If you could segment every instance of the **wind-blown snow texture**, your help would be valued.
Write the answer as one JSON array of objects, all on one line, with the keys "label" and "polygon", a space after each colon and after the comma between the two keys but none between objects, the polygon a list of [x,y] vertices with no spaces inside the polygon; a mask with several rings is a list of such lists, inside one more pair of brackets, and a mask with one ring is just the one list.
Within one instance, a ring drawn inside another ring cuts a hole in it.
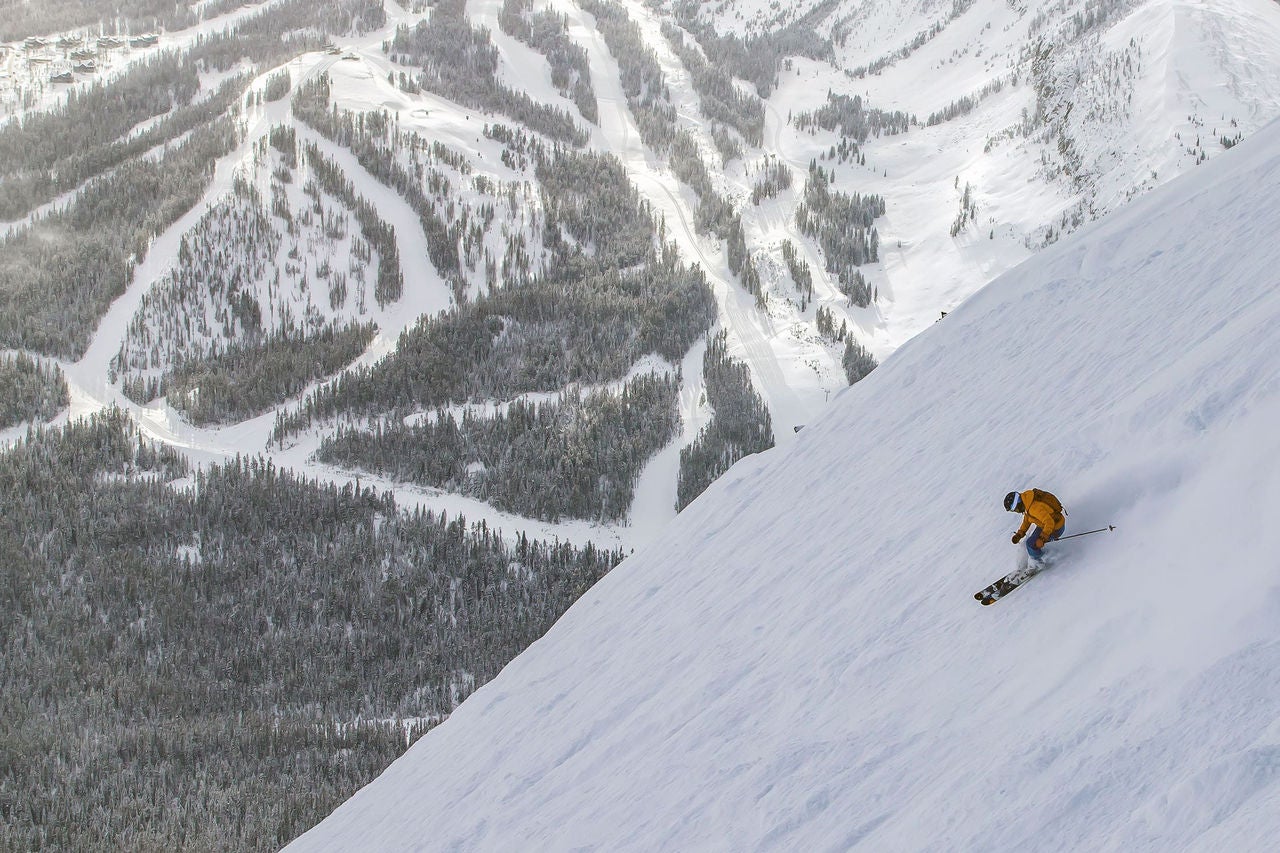
[{"label": "wind-blown snow texture", "polygon": [[[901,349],[868,379],[844,393],[789,446],[744,462],[676,519],[663,539],[639,551],[589,592],[550,632],[291,850],[415,849],[790,850],[1264,850],[1280,835],[1280,578],[1277,574],[1280,434],[1280,125],[1273,124],[1233,150],[1013,269]],[[1075,532],[1113,522],[1117,532],[1059,543],[1057,566],[994,607],[980,607],[970,594],[1012,567],[1015,518],[1000,507],[1005,491],[1036,485],[1062,496]]]}]

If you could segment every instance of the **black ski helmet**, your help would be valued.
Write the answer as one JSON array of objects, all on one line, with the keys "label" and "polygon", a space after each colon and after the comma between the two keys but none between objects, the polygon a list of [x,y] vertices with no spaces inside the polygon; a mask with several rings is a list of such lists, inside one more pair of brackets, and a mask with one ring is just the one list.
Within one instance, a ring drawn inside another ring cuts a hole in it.
[{"label": "black ski helmet", "polygon": [[1015,491],[1011,491],[1004,497],[1004,505],[1006,509],[1011,512],[1016,512],[1021,511],[1021,502],[1019,494]]}]

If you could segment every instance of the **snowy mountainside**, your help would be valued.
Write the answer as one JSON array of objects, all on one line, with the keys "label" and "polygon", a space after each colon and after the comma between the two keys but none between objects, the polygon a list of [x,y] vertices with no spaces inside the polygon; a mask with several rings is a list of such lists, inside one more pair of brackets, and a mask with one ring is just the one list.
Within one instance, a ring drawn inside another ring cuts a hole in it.
[{"label": "snowy mountainside", "polygon": [[[875,134],[860,146],[866,163],[829,156],[843,136],[837,132],[795,135],[783,125],[768,135],[774,152],[798,169],[824,153],[842,191],[883,194],[889,211],[878,226],[885,252],[867,274],[880,291],[872,311],[858,313],[859,330],[877,353],[887,353],[991,278],[1075,228],[1213,157],[1280,114],[1280,9],[1266,0],[1231,0],[1223,3],[1122,0],[992,0],[800,3],[781,8],[753,0],[703,5],[690,26],[738,36],[762,51],[771,50],[770,34],[791,27],[830,48],[823,56],[784,63],[768,104],[786,119],[824,106],[830,95],[862,98],[867,109],[903,112],[918,121],[903,133]],[[762,240],[777,239],[768,228]]]},{"label": "snowy mountainside", "polygon": [[[1280,541],[1267,513],[1280,495],[1274,466],[1280,413],[1279,247],[1280,124],[1272,124],[1230,151],[1014,268],[902,348],[870,377],[844,393],[790,445],[745,461],[582,598],[550,631],[372,783],[289,849],[736,849],[999,850],[1058,849],[1265,850],[1280,831],[1280,690],[1272,676],[1280,661],[1280,589],[1272,557]],[[1116,532],[1059,543],[1053,569],[989,609],[970,594],[1014,565],[1013,517],[999,506],[1007,489],[1050,488],[1067,504],[1069,533],[1114,523]]]},{"label": "snowy mountainside", "polygon": [[[115,88],[153,92],[100,129],[73,111],[52,123],[69,150],[27,160],[5,181],[6,255],[56,266],[76,259],[41,260],[38,235],[61,214],[73,221],[85,192],[141,159],[163,160],[189,130],[202,103],[240,133],[188,214],[152,235],[143,258],[122,246],[107,275],[84,274],[75,335],[45,340],[59,313],[31,293],[14,300],[15,334],[0,329],[0,345],[72,361],[73,412],[80,415],[114,402],[129,409],[153,437],[215,460],[262,452],[328,480],[388,475],[386,471],[327,465],[312,456],[338,427],[388,416],[422,419],[441,400],[418,398],[310,419],[310,396],[396,352],[401,334],[538,276],[576,275],[547,265],[554,246],[586,245],[557,225],[532,149],[559,145],[616,158],[625,179],[683,263],[698,266],[715,296],[714,326],[727,333],[728,356],[743,363],[783,445],[840,390],[986,282],[1071,230],[1220,153],[1280,112],[1280,6],[1269,2],[896,0],[769,5],[753,0],[702,5],[498,0],[420,4],[350,0],[275,0],[244,9],[210,5],[200,22],[148,46],[99,46],[98,70],[64,85],[43,80],[45,66],[95,41],[79,31],[5,46],[0,84],[12,134],[90,96],[111,105]],[[504,529],[634,546],[673,517],[683,465],[672,465],[714,418],[698,346],[666,353],[652,373],[681,376],[676,432],[638,477],[630,511],[616,517],[560,518],[481,500],[463,477],[426,482],[385,481],[414,504],[480,517]],[[347,236],[323,225],[315,235],[264,240],[244,271],[191,276],[183,257],[204,231],[246,247],[252,233],[212,231],[210,215],[256,185],[273,234],[304,228],[307,208],[346,209]],[[490,384],[444,400],[496,412],[526,394],[550,400],[573,386],[566,375],[508,391]],[[307,146],[315,146],[352,190],[344,200],[311,184]],[[395,265],[367,237],[354,208],[363,200],[376,210],[375,234],[394,233]],[[638,352],[629,364],[576,385],[602,388],[656,360]],[[253,400],[205,406],[223,387],[270,386]],[[311,125],[329,112],[363,129],[327,135]],[[457,77],[459,40],[482,73]],[[752,39],[744,58],[715,40],[732,34]],[[374,282],[399,275],[404,285],[374,298]],[[266,141],[286,132],[297,139],[293,156]],[[157,79],[181,74],[172,96],[156,96]],[[637,74],[653,82],[639,101],[630,89]],[[300,420],[309,427],[286,435],[272,425]],[[199,286],[175,297],[174,276]],[[51,163],[57,180],[31,176]],[[376,140],[364,122],[391,130]]]}]

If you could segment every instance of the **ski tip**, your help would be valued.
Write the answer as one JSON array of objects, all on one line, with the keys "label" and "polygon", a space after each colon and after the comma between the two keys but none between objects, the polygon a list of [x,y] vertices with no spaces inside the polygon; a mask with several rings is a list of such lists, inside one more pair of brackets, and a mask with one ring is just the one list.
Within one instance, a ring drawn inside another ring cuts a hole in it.
[{"label": "ski tip", "polygon": [[998,599],[990,598],[988,599],[981,599],[981,603],[984,607],[992,604]]}]

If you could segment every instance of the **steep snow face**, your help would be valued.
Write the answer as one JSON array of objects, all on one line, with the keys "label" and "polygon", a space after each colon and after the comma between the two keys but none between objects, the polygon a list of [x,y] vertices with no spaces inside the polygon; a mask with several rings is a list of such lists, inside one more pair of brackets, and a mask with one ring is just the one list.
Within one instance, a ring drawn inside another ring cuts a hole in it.
[{"label": "steep snow face", "polygon": [[[1280,836],[1280,578],[1277,574],[1280,430],[1280,242],[1280,125],[1273,124],[1226,154],[1010,271],[901,349],[867,380],[843,393],[791,446],[745,461],[678,517],[662,540],[640,550],[588,593],[552,630],[370,785],[289,849],[481,849],[1262,850]],[[1046,487],[1064,499],[1073,532],[1114,523],[1117,531],[1057,544],[1056,566],[993,607],[980,607],[970,595],[1014,565],[1013,517],[999,505],[1006,490]]]}]

